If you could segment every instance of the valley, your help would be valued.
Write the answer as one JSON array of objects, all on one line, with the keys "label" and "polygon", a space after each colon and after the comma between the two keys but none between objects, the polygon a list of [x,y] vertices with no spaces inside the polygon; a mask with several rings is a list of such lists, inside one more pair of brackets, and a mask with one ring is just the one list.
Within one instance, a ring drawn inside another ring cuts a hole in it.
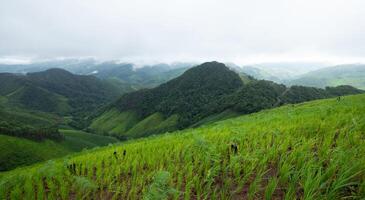
[{"label": "valley", "polygon": [[[161,84],[151,82],[136,86],[136,81],[116,73],[121,69],[112,67],[114,79],[89,75],[79,75],[57,68],[24,74],[0,73],[0,199],[92,199],[96,196],[100,199],[220,199],[224,197],[231,199],[241,198],[258,199],[273,197],[280,199],[315,199],[323,197],[346,197],[352,194],[359,197],[364,195],[362,147],[363,111],[364,91],[348,85],[320,88],[294,85],[290,86],[266,80],[260,80],[215,61],[205,63],[189,68],[178,68],[179,72],[172,76],[166,75],[166,71],[154,72],[156,76],[164,77]],[[347,164],[350,157],[358,158],[351,167]],[[318,189],[319,185],[326,190]]]}]

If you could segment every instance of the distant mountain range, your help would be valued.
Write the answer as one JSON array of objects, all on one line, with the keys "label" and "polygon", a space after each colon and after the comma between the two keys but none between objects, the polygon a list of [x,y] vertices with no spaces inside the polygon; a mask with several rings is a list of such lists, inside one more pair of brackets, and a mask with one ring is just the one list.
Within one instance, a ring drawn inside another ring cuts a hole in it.
[{"label": "distant mountain range", "polygon": [[365,65],[361,64],[353,64],[351,65],[342,65],[331,67],[321,69],[304,74],[295,79],[284,82],[289,85],[302,85],[307,86],[318,87],[323,88],[327,86],[347,85],[351,85],[361,89],[365,89]]},{"label": "distant mountain range", "polygon": [[239,113],[244,114],[255,112],[289,103],[297,103],[315,99],[319,99],[351,94],[361,93],[362,91],[350,86],[342,86],[334,88],[321,89],[309,87],[297,86],[288,88],[284,85],[275,83],[270,81],[258,80],[251,78],[242,80],[242,77],[221,63],[215,62],[208,62],[189,69],[180,76],[152,89],[145,89],[123,95],[121,98],[107,107],[104,112],[94,118],[90,126],[90,130],[98,133],[114,135],[124,139],[144,136],[198,125],[204,122],[217,120],[233,116]]},{"label": "distant mountain range", "polygon": [[[4,72],[24,74],[31,72],[38,72],[53,68],[61,68],[79,75],[92,75],[98,78],[106,81],[123,91],[129,92],[144,88],[152,88],[157,86],[179,76],[188,69],[198,64],[196,63],[190,63],[178,62],[169,64],[159,63],[161,64],[139,65],[131,63],[112,61],[99,61],[92,59],[66,59],[62,60],[54,60],[43,62],[39,62],[28,64],[0,64],[0,72]],[[259,80],[268,80],[289,85],[295,85],[312,86],[324,88],[326,86],[333,86],[345,84],[365,89],[365,85],[361,79],[365,79],[364,73],[360,70],[363,65],[357,64],[351,64],[336,66],[328,66],[328,64],[313,62],[279,62],[275,63],[264,63],[240,66],[233,63],[226,63],[230,68],[245,77],[248,75]]]},{"label": "distant mountain range", "polygon": [[143,88],[150,88],[156,86],[180,75],[188,68],[195,65],[192,63],[181,63],[163,64],[165,63],[149,65],[137,65],[130,63],[122,63],[115,61],[108,61],[102,62],[91,59],[66,59],[64,60],[55,60],[44,62],[40,62],[29,64],[0,64],[0,72],[16,73],[23,74],[42,71],[53,68],[61,68],[79,75],[92,75],[100,79],[105,80],[118,87],[126,91],[132,91]]},{"label": "distant mountain range", "polygon": [[277,82],[281,82],[284,80],[290,80],[308,72],[320,69],[329,65],[323,63],[313,62],[277,62],[275,63],[266,63],[247,65],[241,66],[240,69],[241,71],[250,75],[258,79],[262,79],[269,80]]}]

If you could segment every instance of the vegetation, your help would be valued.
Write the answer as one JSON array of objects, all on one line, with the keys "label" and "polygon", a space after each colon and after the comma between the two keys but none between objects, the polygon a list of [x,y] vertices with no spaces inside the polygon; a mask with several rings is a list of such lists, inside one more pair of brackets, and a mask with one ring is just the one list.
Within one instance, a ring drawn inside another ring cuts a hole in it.
[{"label": "vegetation", "polygon": [[3,109],[12,108],[27,110],[40,111],[54,114],[60,116],[72,116],[72,120],[68,123],[74,127],[83,128],[84,124],[84,118],[105,104],[117,98],[123,91],[109,83],[98,79],[92,76],[87,76],[75,75],[67,71],[60,69],[50,69],[45,71],[39,72],[29,73],[25,75],[21,75],[5,73],[0,73],[0,88],[1,102]]},{"label": "vegetation", "polygon": [[[256,112],[286,104],[297,103],[318,99],[328,98],[345,95],[362,93],[363,91],[357,89],[350,86],[329,87],[325,89],[299,86],[293,86],[288,88],[284,85],[278,84],[270,81],[256,80],[249,76],[240,76],[226,67],[224,64],[216,62],[209,62],[192,68],[188,70],[181,76],[157,87],[152,89],[145,89],[123,95],[119,100],[107,107],[103,113],[93,119],[90,126],[90,131],[99,133],[116,135],[122,139],[127,138],[140,137],[199,125],[207,121],[223,119],[229,117],[229,112],[245,114]],[[171,119],[172,115],[174,120],[170,120],[165,123],[160,123],[164,120]]]},{"label": "vegetation", "polygon": [[0,171],[4,171],[12,169],[16,167],[29,165],[35,163],[59,157],[88,148],[93,148],[99,146],[104,146],[118,141],[117,139],[110,137],[97,135],[84,132],[80,131],[70,130],[61,130],[60,132],[63,139],[62,141],[45,139],[41,141],[36,141],[12,136],[2,135],[3,132],[0,131]]},{"label": "vegetation", "polygon": [[71,152],[59,143],[51,140],[44,140],[40,142],[30,140],[23,138],[15,137],[4,135],[0,135],[0,171],[5,171],[10,170],[16,167],[30,165],[38,162],[55,158],[63,156]]},{"label": "vegetation", "polygon": [[343,65],[325,68],[307,73],[294,80],[287,81],[287,84],[292,85],[300,85],[316,87],[324,88],[327,86],[352,85],[350,86],[356,87],[361,89],[365,89],[365,65],[357,64],[351,65]]},{"label": "vegetation", "polygon": [[65,139],[65,140],[61,142],[61,144],[71,151],[80,151],[84,149],[90,149],[99,146],[105,146],[109,144],[118,142],[117,138],[111,137],[98,135],[76,130],[61,130],[60,132],[64,135]]},{"label": "vegetation", "polygon": [[364,138],[365,122],[365,94],[353,96],[347,96],[340,99],[335,98],[285,106],[235,118],[196,128],[158,136],[129,141],[108,147],[84,152],[73,156],[22,169],[11,171],[0,175],[0,198],[5,199],[150,199],[361,199],[365,197],[365,142]]},{"label": "vegetation", "polygon": [[160,64],[149,66],[137,67],[132,64],[126,63],[105,62],[98,65],[94,67],[96,72],[99,72],[94,75],[97,77],[104,80],[111,80],[116,81],[120,83],[124,83],[124,85],[128,85],[133,90],[145,88],[151,88],[155,87],[172,79],[179,76],[191,66],[191,64],[179,63],[174,64],[170,65],[164,64]]},{"label": "vegetation", "polygon": [[40,141],[46,139],[50,139],[59,141],[63,139],[63,136],[59,133],[58,129],[59,128],[54,126],[52,127],[40,127],[34,128],[30,126],[17,125],[9,123],[5,121],[1,121],[3,122],[0,122],[0,133],[2,133],[8,135],[17,137],[21,137],[33,140]]},{"label": "vegetation", "polygon": [[5,134],[11,136],[21,137],[37,141],[48,139],[59,141],[63,139],[63,137],[58,130],[57,123],[60,119],[56,116],[49,114],[41,112],[33,111],[26,110],[13,108],[13,109],[6,108],[2,108],[0,103],[0,134]]}]

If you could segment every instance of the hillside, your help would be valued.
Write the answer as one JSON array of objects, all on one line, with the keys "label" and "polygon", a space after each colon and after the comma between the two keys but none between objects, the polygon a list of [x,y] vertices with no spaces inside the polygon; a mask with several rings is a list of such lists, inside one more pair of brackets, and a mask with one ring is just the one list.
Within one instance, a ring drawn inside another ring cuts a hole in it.
[{"label": "hillside", "polygon": [[58,116],[53,114],[36,111],[26,110],[15,107],[3,107],[0,102],[0,134],[19,137],[37,141],[41,141],[46,139],[57,140],[62,140],[62,137],[58,130],[58,125],[61,125],[63,120]]},{"label": "hillside", "polygon": [[73,152],[81,151],[85,148],[92,148],[98,146],[102,146],[117,142],[115,138],[104,136],[96,135],[80,131],[70,130],[61,130],[61,134],[64,136],[64,140],[60,141],[48,140],[38,141],[30,140],[22,138],[3,135],[0,131],[0,171],[4,171],[12,169],[16,167],[30,165],[38,162],[56,158],[59,157],[64,156]]},{"label": "hillside", "polygon": [[319,87],[323,88],[327,86],[350,85],[361,89],[365,89],[365,65],[357,64],[351,65],[343,65],[325,68],[307,73],[303,75],[296,79],[287,82],[287,84],[292,85],[302,85],[306,86]]},{"label": "hillside", "polygon": [[363,131],[365,127],[365,95],[360,95],[343,97],[340,101],[336,99],[328,99],[281,107],[223,121],[202,127],[159,136],[130,141],[113,146],[81,153],[77,155],[34,166],[8,172],[0,175],[0,198],[31,199],[35,196],[39,198],[84,199],[207,199],[359,199],[365,198],[365,143]]},{"label": "hillside", "polygon": [[[98,132],[103,132],[116,133],[122,137],[134,137],[134,127],[146,127],[140,130],[139,136],[144,136],[165,131],[174,130],[178,128],[182,128],[192,124],[209,115],[215,107],[219,100],[228,94],[232,93],[244,84],[237,74],[230,70],[223,64],[216,62],[212,62],[203,64],[188,70],[182,75],[164,84],[152,89],[141,90],[122,96],[119,100],[112,104],[104,114],[96,118],[89,128]],[[125,120],[116,121],[114,125],[109,119],[115,120],[119,118]],[[117,129],[123,124],[124,129]]]},{"label": "hillside", "polygon": [[208,62],[189,69],[182,75],[155,88],[142,90],[126,94],[114,103],[109,105],[105,110],[93,119],[88,130],[101,134],[110,134],[118,137],[122,139],[141,137],[185,128],[202,124],[206,121],[223,119],[236,115],[234,113],[246,114],[287,104],[307,101],[345,95],[362,93],[363,91],[357,89],[349,86],[342,86],[331,88],[322,89],[307,87],[297,87],[295,86],[288,88],[286,86],[263,80],[259,81],[247,76],[241,76],[227,68],[224,64],[216,62]]},{"label": "hillside", "polygon": [[67,71],[60,69],[50,69],[45,71],[30,73],[24,75],[5,73],[0,73],[0,108],[11,110],[15,109],[31,111],[39,111],[54,114],[60,116],[72,116],[72,125],[82,127],[82,123],[83,118],[102,106],[107,103],[116,99],[123,91],[109,83],[98,79],[92,76],[87,76],[75,75]]}]

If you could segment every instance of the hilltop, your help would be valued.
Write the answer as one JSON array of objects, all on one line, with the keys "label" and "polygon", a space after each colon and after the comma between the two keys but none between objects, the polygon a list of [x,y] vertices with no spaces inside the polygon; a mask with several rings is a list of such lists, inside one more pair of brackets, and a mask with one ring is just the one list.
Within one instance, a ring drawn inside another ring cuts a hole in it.
[{"label": "hilltop", "polygon": [[308,87],[295,86],[288,88],[284,85],[278,84],[270,81],[256,80],[246,75],[239,75],[221,63],[215,62],[207,62],[189,69],[180,76],[152,89],[146,89],[125,94],[115,102],[106,107],[104,111],[95,117],[90,124],[89,130],[101,134],[110,134],[118,137],[122,139],[141,137],[185,128],[227,118],[241,114],[246,114],[291,103],[297,103],[317,99],[327,98],[344,95],[361,93],[364,92],[350,86],[342,86],[323,89]]},{"label": "hilltop", "polygon": [[359,199],[365,197],[365,162],[364,158],[365,148],[363,131],[365,126],[364,116],[365,110],[365,95],[344,96],[340,101],[333,99],[320,100],[277,108],[235,118],[196,128],[158,136],[129,141],[113,146],[84,152],[70,157],[0,174],[0,198],[31,199],[35,196],[39,198],[86,199],[167,199],[218,199],[222,198],[235,199],[332,199],[350,198]]}]

